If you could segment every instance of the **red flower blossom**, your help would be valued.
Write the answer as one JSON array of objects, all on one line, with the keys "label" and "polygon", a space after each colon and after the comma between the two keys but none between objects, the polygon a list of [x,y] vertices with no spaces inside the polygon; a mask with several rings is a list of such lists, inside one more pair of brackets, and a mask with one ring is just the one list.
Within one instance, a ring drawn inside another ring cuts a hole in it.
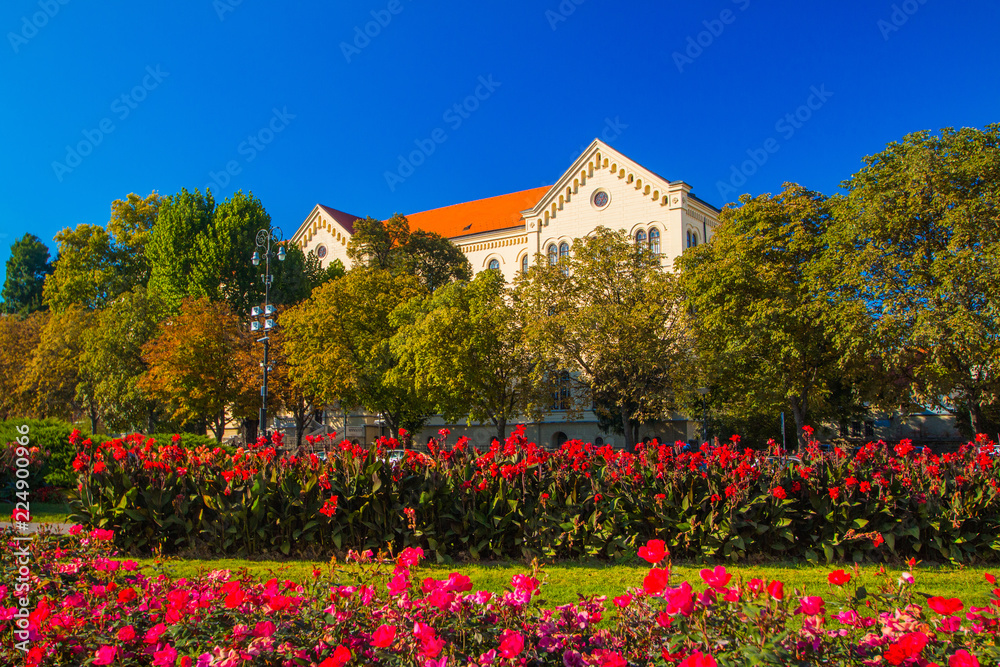
[{"label": "red flower blossom", "polygon": [[828,582],[833,585],[842,586],[849,582],[851,578],[851,575],[847,573],[842,569],[831,572],[828,576]]},{"label": "red flower blossom", "polygon": [[908,660],[914,660],[918,658],[928,641],[928,636],[921,632],[907,633],[900,639],[891,645],[884,655],[885,661],[892,665],[899,665]]},{"label": "red flower blossom", "polygon": [[783,487],[778,486],[772,489],[771,493],[775,498],[780,499],[784,499],[787,497],[787,493]]},{"label": "red flower blossom", "polygon": [[648,541],[646,545],[639,548],[638,553],[639,557],[654,565],[659,563],[669,553],[663,540],[654,539]]},{"label": "red flower blossom", "polygon": [[720,589],[726,586],[732,578],[732,575],[726,572],[726,568],[720,565],[714,568],[714,570],[704,569],[700,570],[700,576],[704,581],[715,589]]},{"label": "red flower blossom", "polygon": [[396,629],[394,626],[382,625],[373,633],[372,640],[372,645],[377,648],[387,648],[393,643],[396,633]]},{"label": "red flower blossom", "polygon": [[332,517],[336,512],[339,499],[338,496],[333,496],[327,500],[324,505],[319,511],[328,517]]},{"label": "red flower blossom", "polygon": [[885,541],[882,535],[880,534],[876,534],[876,535],[873,539],[873,544],[876,548],[880,546]]},{"label": "red flower blossom", "polygon": [[927,599],[928,606],[937,613],[944,616],[950,616],[956,613],[962,609],[964,605],[958,598],[946,598],[938,596]]},{"label": "red flower blossom", "polygon": [[662,569],[652,568],[643,580],[643,586],[646,593],[650,595],[658,595],[664,590],[669,580],[670,572],[666,569]]},{"label": "red flower blossom", "polygon": [[350,651],[344,645],[339,645],[335,650],[333,656],[320,663],[319,667],[342,667],[348,663],[352,656]]},{"label": "red flower blossom", "polygon": [[976,656],[963,649],[959,649],[949,660],[949,667],[980,667],[980,663],[976,657]]},{"label": "red flower blossom", "polygon": [[706,655],[701,652],[696,652],[689,656],[677,666],[680,667],[717,667],[717,663],[711,655]]},{"label": "red flower blossom", "polygon": [[839,498],[840,492],[840,488],[835,486],[829,489],[829,495],[831,499],[835,500]]},{"label": "red flower blossom", "polygon": [[511,659],[517,657],[523,651],[524,645],[524,638],[520,633],[509,630],[505,630],[503,634],[499,647],[500,654],[505,658]]}]

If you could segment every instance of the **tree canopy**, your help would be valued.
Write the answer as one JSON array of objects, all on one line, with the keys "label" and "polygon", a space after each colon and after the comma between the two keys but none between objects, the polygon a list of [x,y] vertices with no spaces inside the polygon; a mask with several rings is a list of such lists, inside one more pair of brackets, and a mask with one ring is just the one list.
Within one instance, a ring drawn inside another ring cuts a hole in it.
[{"label": "tree canopy", "polygon": [[43,292],[45,279],[51,273],[52,267],[49,261],[49,251],[46,245],[35,235],[27,233],[11,246],[11,253],[6,263],[6,275],[1,296],[3,300],[3,313],[26,315],[43,308]]},{"label": "tree canopy", "polygon": [[[662,267],[660,258],[630,239],[626,233],[600,228],[591,236],[575,240],[571,256],[552,266],[541,257],[518,282],[515,293],[518,312],[532,349],[554,368],[570,374],[569,378],[579,386],[567,397],[571,414],[591,406],[597,396],[620,415],[627,448],[635,445],[635,425],[669,418],[690,375],[687,369],[692,365],[691,345],[675,275]],[[550,367],[538,366],[551,375]]]},{"label": "tree canopy", "polygon": [[353,234],[347,249],[348,257],[358,266],[412,274],[418,277],[430,293],[452,280],[471,280],[472,270],[468,260],[460,249],[440,234],[419,230],[411,232],[407,217],[397,214],[385,221],[376,220],[370,217],[355,221]]},{"label": "tree canopy", "polygon": [[945,129],[940,133],[918,132],[888,145],[884,151],[865,159],[866,166],[843,184],[849,193],[837,213],[837,227],[830,243],[840,261],[837,274],[844,300],[854,305],[859,321],[869,323],[878,352],[916,403],[947,409],[961,419],[969,418],[975,432],[995,431],[1000,400],[1000,185],[1000,124],[984,128]]},{"label": "tree canopy", "polygon": [[540,359],[528,349],[522,325],[514,309],[502,275],[496,271],[483,271],[472,282],[458,281],[447,284],[422,300],[414,299],[397,309],[391,317],[401,326],[392,341],[392,349],[399,359],[395,372],[403,379],[413,377],[415,389],[434,404],[435,411],[450,419],[492,423],[497,428],[497,438],[504,442],[508,424],[516,418],[531,415],[538,416],[549,407],[550,393],[535,377]]},{"label": "tree canopy", "polygon": [[427,291],[416,277],[377,268],[357,267],[342,278],[325,284],[316,289],[308,300],[286,312],[281,319],[286,331],[286,345],[293,381],[326,404],[362,407],[371,413],[380,414],[395,435],[402,426],[412,431],[421,427],[433,410],[433,404],[415,388],[413,378],[392,372],[399,362],[389,343],[396,330],[390,317],[394,310],[411,300],[425,296]]}]

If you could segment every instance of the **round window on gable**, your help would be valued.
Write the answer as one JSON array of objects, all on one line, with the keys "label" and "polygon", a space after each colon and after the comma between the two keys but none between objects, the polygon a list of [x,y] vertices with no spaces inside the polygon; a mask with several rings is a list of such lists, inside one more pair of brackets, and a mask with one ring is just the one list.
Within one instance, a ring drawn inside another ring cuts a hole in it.
[{"label": "round window on gable", "polygon": [[592,197],[592,205],[599,210],[606,208],[610,202],[610,194],[605,190],[596,190]]},{"label": "round window on gable", "polygon": [[328,251],[326,245],[319,245],[316,249],[316,255],[320,260],[324,259],[327,255]]}]

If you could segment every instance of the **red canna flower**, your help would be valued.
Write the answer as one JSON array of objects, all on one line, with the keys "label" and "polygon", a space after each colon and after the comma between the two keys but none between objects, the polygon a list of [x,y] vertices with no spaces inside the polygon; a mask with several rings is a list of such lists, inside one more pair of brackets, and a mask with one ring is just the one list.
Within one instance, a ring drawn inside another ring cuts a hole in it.
[{"label": "red canna flower", "polygon": [[328,517],[332,517],[332,515],[336,512],[339,499],[338,496],[333,496],[326,501],[324,505],[319,511]]},{"label": "red canna flower", "polygon": [[772,489],[771,493],[775,498],[780,499],[784,499],[787,497],[787,493],[783,487],[778,486]]}]

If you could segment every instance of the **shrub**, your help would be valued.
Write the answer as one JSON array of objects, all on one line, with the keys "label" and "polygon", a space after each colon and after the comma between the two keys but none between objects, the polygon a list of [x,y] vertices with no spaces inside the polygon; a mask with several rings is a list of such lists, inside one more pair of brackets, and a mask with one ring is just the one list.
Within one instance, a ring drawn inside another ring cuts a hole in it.
[{"label": "shrub", "polygon": [[[49,418],[44,420],[25,419],[0,421],[0,443],[12,443],[18,436],[17,428],[26,424],[29,428],[29,441],[31,446],[36,446],[42,451],[46,463],[40,474],[46,484],[65,488],[76,485],[76,474],[71,465],[76,453],[76,446],[70,442],[70,435],[74,429],[71,424],[57,419]],[[32,485],[33,489],[41,485]]]},{"label": "shrub", "polygon": [[995,560],[1000,552],[1000,470],[985,452],[991,445],[985,439],[939,457],[904,441],[891,450],[883,443],[869,443],[852,456],[837,447],[826,453],[814,442],[795,459],[776,449],[761,453],[739,447],[737,438],[720,446],[686,452],[680,445],[650,444],[633,454],[570,440],[552,454],[527,441],[519,428],[504,444],[496,443],[487,451],[470,450],[464,438],[452,446],[432,442],[428,455],[410,450],[403,461],[392,462],[385,453],[399,444],[384,439],[369,448],[324,439],[329,457],[280,455],[281,438],[230,454],[220,448],[188,447],[184,436],[165,444],[134,436],[95,447],[85,441],[74,465],[81,473],[81,484],[73,506],[82,521],[117,531],[120,546],[134,550],[204,548],[216,553],[330,554],[349,549],[423,547],[436,558],[622,557],[648,538],[664,539],[677,556],[737,560],[753,556],[857,561],[915,556],[961,562],[976,558]]},{"label": "shrub", "polygon": [[[640,664],[709,667],[740,665],[943,665],[969,667],[996,663],[1000,589],[994,590],[988,606],[967,608],[961,599],[930,598],[915,604],[913,573],[895,581],[883,573],[859,582],[861,572],[831,572],[829,591],[822,597],[786,588],[780,581],[734,580],[722,566],[701,571],[705,589],[672,585],[666,551],[648,543],[643,551],[652,566],[641,587],[625,591],[608,606],[604,597],[581,598],[580,602],[546,610],[540,603],[545,573],[539,568],[514,576],[503,595],[473,590],[472,580],[456,571],[440,581],[420,575],[420,549],[406,549],[393,558],[385,554],[351,554],[358,564],[352,571],[333,565],[317,567],[309,581],[257,581],[243,573],[215,570],[190,579],[142,575],[134,562],[120,559],[110,548],[111,532],[97,530],[75,536],[44,536],[30,543],[35,607],[22,625],[7,622],[0,631],[2,664],[51,665],[237,665],[337,667],[365,665],[440,667],[455,665],[509,667],[513,665],[623,667]],[[20,565],[14,549],[0,553],[0,573],[5,581],[16,582]],[[15,596],[0,598],[0,617],[11,620],[18,611]],[[987,575],[987,586],[995,587],[995,577]]]}]

